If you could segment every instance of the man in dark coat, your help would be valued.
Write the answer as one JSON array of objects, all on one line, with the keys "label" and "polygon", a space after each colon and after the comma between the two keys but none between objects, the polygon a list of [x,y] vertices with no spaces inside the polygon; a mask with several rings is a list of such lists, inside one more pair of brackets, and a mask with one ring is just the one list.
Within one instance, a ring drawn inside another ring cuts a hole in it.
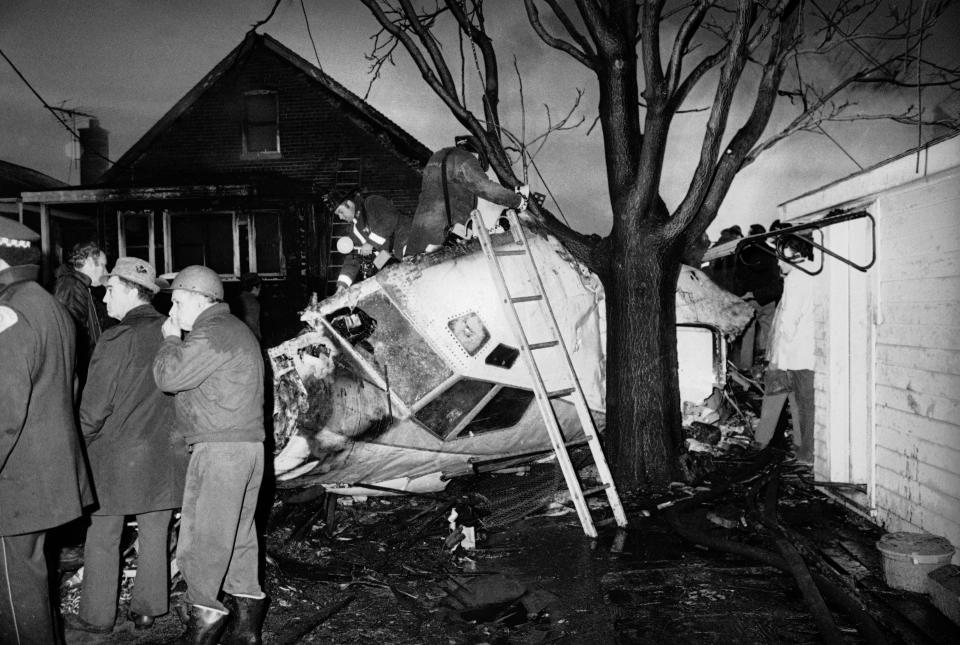
[{"label": "man in dark coat", "polygon": [[36,282],[39,272],[39,235],[19,223],[0,216],[0,418],[0,604],[0,643],[42,645],[59,642],[44,553],[46,531],[81,516],[82,509],[93,501],[73,413],[74,325],[67,311]]},{"label": "man in dark coat", "polygon": [[68,259],[58,270],[54,290],[54,297],[65,306],[73,319],[76,327],[76,368],[78,380],[78,392],[82,391],[86,378],[89,362],[96,344],[105,325],[107,318],[105,310],[97,305],[93,289],[100,286],[101,279],[106,269],[106,256],[95,242],[90,241],[75,244]]},{"label": "man in dark coat", "polygon": [[128,615],[138,629],[152,626],[154,617],[168,612],[168,531],[173,510],[181,505],[187,456],[183,435],[173,436],[171,430],[174,421],[173,398],[160,391],[152,377],[152,364],[162,339],[160,329],[165,318],[149,303],[164,283],[157,280],[154,267],[140,258],[121,257],[107,277],[105,301],[109,315],[121,322],[104,332],[94,351],[79,413],[82,432],[87,444],[91,472],[99,504],[92,516],[84,551],[85,572],[78,619],[69,626],[82,631],[106,633],[112,630],[115,620],[119,573],[119,549],[125,515],[136,515],[138,530],[137,575]]},{"label": "man in dark coat", "polygon": [[400,259],[398,241],[406,236],[406,232],[409,227],[409,218],[401,214],[390,200],[379,195],[364,196],[359,190],[345,191],[334,189],[329,192],[325,199],[328,206],[341,221],[352,225],[349,235],[350,244],[345,249],[338,241],[338,250],[346,256],[338,278],[338,290],[344,289],[359,281],[369,277],[392,261]]},{"label": "man in dark coat", "polygon": [[423,171],[422,185],[418,204],[404,249],[403,255],[433,252],[442,246],[448,233],[458,228],[465,233],[465,226],[480,197],[497,204],[520,211],[526,210],[527,199],[522,193],[528,187],[521,187],[511,190],[489,179],[486,174],[487,163],[479,142],[472,136],[456,137],[456,146],[441,149],[432,155]]}]

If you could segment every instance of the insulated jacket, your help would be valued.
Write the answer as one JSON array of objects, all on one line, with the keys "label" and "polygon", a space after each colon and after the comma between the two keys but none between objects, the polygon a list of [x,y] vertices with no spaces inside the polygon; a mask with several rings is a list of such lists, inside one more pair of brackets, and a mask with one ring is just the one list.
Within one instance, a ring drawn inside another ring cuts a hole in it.
[{"label": "insulated jacket", "polygon": [[74,321],[76,330],[76,367],[81,386],[85,383],[89,363],[95,346],[102,332],[103,326],[100,321],[107,317],[100,313],[91,290],[91,281],[89,277],[67,265],[61,265],[57,271],[57,277],[53,292],[56,299],[67,309]]},{"label": "insulated jacket", "polygon": [[176,394],[175,405],[178,424],[183,431],[188,445],[203,442],[260,442],[264,440],[263,407],[263,388],[264,366],[258,341],[243,321],[230,314],[228,304],[218,303],[201,312],[184,340],[170,335],[163,339],[153,364],[153,376],[162,391]]},{"label": "insulated jacket", "polygon": [[82,433],[86,441],[91,472],[99,505],[95,515],[128,515],[181,507],[188,454],[182,434],[174,434],[174,397],[161,391],[155,383],[152,372],[153,362],[162,341],[161,326],[165,318],[147,303],[128,311],[121,322],[104,332],[94,351],[79,412]]},{"label": "insulated jacket", "polygon": [[[432,155],[423,171],[422,187],[417,208],[403,255],[411,255],[423,252],[429,244],[439,245],[444,242],[449,224],[466,223],[476,206],[478,196],[508,208],[519,208],[523,198],[515,192],[489,179],[477,159],[472,153],[457,147],[450,147],[439,150]],[[444,162],[446,158],[447,198],[445,199],[441,170]],[[449,217],[447,211],[447,202],[449,202]]]},{"label": "insulated jacket", "polygon": [[80,516],[83,508],[93,502],[79,434],[74,421],[72,389],[74,365],[74,324],[65,308],[36,282],[39,266],[13,266],[0,272],[0,367],[0,536],[40,531],[63,524]]},{"label": "insulated jacket", "polygon": [[[404,237],[409,226],[409,218],[401,214],[390,200],[378,195],[370,195],[364,199],[359,207],[349,235],[357,249],[364,244],[370,244],[373,249],[373,255],[370,259],[382,250],[386,250],[399,259],[402,251],[397,241]],[[358,281],[361,271],[361,259],[358,252],[352,252],[346,256],[337,282],[345,286],[349,286]]]}]

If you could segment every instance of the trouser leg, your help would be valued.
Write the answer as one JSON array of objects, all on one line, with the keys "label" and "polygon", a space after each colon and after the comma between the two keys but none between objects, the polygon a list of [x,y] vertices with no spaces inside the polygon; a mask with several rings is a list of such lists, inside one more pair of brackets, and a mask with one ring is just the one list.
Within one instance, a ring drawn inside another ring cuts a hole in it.
[{"label": "trouser leg", "polygon": [[45,532],[39,532],[10,536],[0,536],[0,643],[15,645],[48,645],[62,642],[55,623],[54,610],[51,604],[47,564],[44,553]]},{"label": "trouser leg", "polygon": [[138,544],[137,573],[130,604],[131,611],[144,616],[159,616],[167,613],[169,606],[169,570],[168,537],[172,510],[161,510],[137,515],[138,531]]},{"label": "trouser leg", "polygon": [[247,487],[253,475],[259,453],[262,470],[263,443],[232,442],[228,443],[201,443],[194,446],[189,465],[185,485],[177,559],[187,584],[187,603],[227,611],[217,598],[229,566]]},{"label": "trouser leg", "polygon": [[223,586],[224,591],[232,595],[256,598],[263,595],[258,578],[259,556],[259,546],[255,523],[255,516],[263,473],[264,461],[263,450],[261,444],[256,444],[259,448],[259,453],[255,457],[254,465],[246,485],[233,549],[233,553]]},{"label": "trouser leg", "polygon": [[794,415],[796,454],[799,461],[812,462],[814,454],[814,372],[810,370],[795,370],[790,372],[793,383],[792,390],[796,405],[792,410]]},{"label": "trouser leg", "polygon": [[84,573],[82,591],[79,609],[79,617],[92,625],[104,627],[113,625],[115,621],[119,580],[120,540],[124,522],[124,516],[108,516],[92,515],[84,547]]}]

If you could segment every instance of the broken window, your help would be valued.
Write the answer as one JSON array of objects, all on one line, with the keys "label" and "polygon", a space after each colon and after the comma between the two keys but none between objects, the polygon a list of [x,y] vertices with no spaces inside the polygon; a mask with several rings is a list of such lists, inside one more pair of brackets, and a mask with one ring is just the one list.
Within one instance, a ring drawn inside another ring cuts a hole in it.
[{"label": "broken window", "polygon": [[[118,227],[118,248],[119,256],[137,257],[147,261],[157,267],[157,248],[154,224],[154,214],[152,210],[144,210],[142,211],[122,211],[117,213]],[[160,245],[159,254],[162,258],[162,245]]]},{"label": "broken window", "polygon": [[445,438],[457,430],[462,419],[475,408],[494,387],[494,383],[469,379],[461,379],[453,384],[444,392],[418,411],[415,415],[427,428],[440,437]]},{"label": "broken window", "polygon": [[[216,211],[189,211],[179,212],[163,211],[163,238],[156,245],[159,263],[151,259],[160,272],[175,272],[194,263],[208,266],[226,278],[238,278],[243,272],[256,272],[265,277],[281,277],[284,273],[284,266],[280,214],[276,209],[250,212]],[[143,221],[152,220],[152,213],[121,212],[118,216],[121,255],[142,248],[145,232]],[[147,259],[146,255],[136,255]]]},{"label": "broken window", "polygon": [[463,430],[459,435],[474,435],[489,431],[512,427],[518,423],[534,399],[533,391],[509,387],[502,387],[476,415],[473,419]]},{"label": "broken window", "polygon": [[234,226],[234,214],[229,212],[186,212],[186,213],[168,213],[170,248],[170,261],[174,271],[190,265],[204,265],[223,275],[234,275],[238,273],[234,260],[234,251],[237,243]]},{"label": "broken window", "polygon": [[268,90],[257,90],[244,93],[243,99],[243,153],[258,155],[264,153],[280,153],[278,118],[278,97],[277,92]]}]

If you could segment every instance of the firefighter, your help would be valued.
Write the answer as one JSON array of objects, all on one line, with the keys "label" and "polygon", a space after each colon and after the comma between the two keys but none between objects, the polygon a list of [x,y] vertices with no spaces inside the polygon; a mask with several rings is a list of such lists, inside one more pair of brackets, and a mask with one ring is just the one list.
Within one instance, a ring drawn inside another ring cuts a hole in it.
[{"label": "firefighter", "polygon": [[528,186],[519,186],[511,190],[489,179],[486,174],[488,163],[479,142],[475,137],[467,135],[456,137],[454,146],[441,149],[432,155],[424,169],[420,197],[403,253],[404,256],[433,252],[440,248],[450,234],[466,237],[466,225],[473,210],[477,207],[478,197],[520,212],[527,208]]},{"label": "firefighter", "polygon": [[326,195],[325,200],[328,206],[341,221],[352,225],[349,235],[338,243],[338,250],[346,256],[345,261],[338,278],[338,291],[372,275],[388,264],[398,259],[399,255],[393,252],[399,249],[397,242],[403,235],[409,223],[390,200],[378,195],[363,196],[359,189],[343,190],[335,188]]}]

